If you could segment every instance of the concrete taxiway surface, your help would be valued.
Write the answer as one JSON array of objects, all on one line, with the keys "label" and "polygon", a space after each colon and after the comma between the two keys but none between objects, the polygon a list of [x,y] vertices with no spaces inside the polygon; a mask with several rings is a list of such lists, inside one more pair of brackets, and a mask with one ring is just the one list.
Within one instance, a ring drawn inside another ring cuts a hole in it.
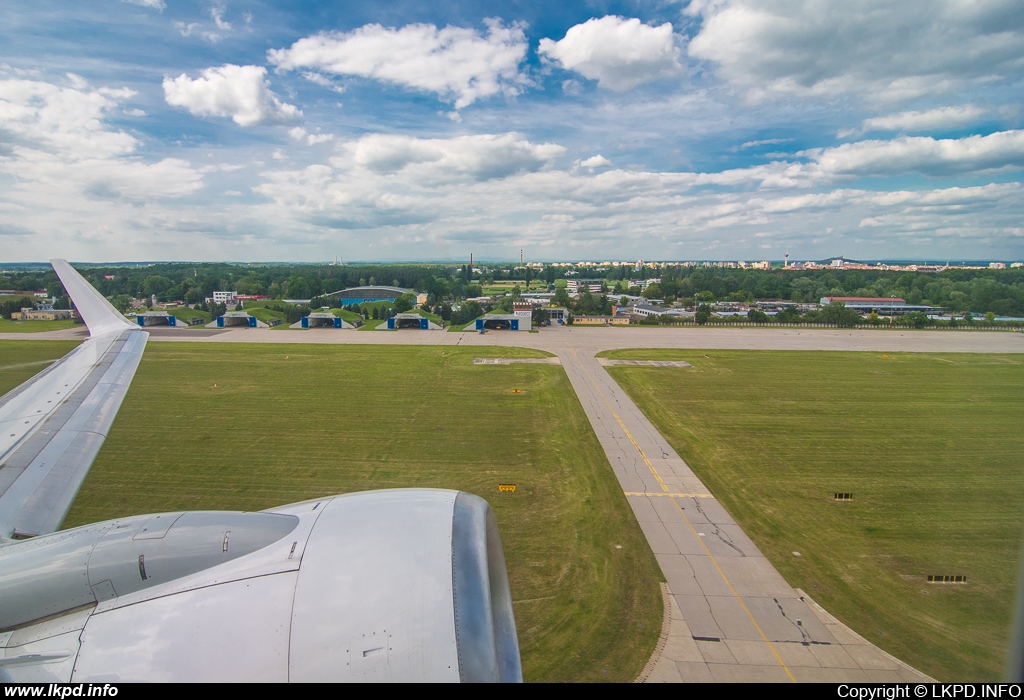
[{"label": "concrete taxiway surface", "polygon": [[[362,332],[330,330],[286,331],[239,329],[203,333],[168,329],[151,330],[151,342],[221,342],[513,346],[534,348],[554,353],[563,366],[667,579],[670,625],[648,681],[898,682],[931,680],[853,633],[788,584],[608,373],[594,354],[602,350],[622,348],[668,348],[1013,353],[1024,353],[1024,333],[972,331],[807,330],[755,329],[576,328],[552,327],[537,333],[491,332],[486,334],[431,331]],[[68,339],[84,337],[81,329],[35,334],[0,334],[0,339]]]}]

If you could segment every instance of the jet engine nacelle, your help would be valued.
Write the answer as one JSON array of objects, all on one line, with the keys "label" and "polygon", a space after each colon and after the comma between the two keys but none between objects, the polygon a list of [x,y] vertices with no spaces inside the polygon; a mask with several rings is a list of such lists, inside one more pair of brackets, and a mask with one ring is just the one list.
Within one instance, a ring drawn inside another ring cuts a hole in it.
[{"label": "jet engine nacelle", "polygon": [[326,498],[255,513],[197,512],[136,516],[42,536],[0,549],[0,681],[238,681],[522,681],[521,668],[506,569],[493,513],[484,499],[462,492],[418,489],[368,492]]}]

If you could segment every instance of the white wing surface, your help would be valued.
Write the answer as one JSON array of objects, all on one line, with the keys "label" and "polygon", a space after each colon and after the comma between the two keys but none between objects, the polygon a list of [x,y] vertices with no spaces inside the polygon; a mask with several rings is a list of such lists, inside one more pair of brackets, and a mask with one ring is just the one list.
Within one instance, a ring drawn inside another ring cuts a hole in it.
[{"label": "white wing surface", "polygon": [[58,530],[109,430],[141,359],[149,335],[124,317],[63,259],[50,261],[90,332],[90,338],[68,355],[0,399],[0,543],[48,533]]}]

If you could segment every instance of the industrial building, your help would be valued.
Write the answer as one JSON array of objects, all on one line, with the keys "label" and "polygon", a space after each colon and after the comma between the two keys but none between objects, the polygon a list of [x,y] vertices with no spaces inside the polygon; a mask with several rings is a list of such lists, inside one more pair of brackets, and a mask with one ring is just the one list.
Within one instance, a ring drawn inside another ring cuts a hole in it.
[{"label": "industrial building", "polygon": [[476,319],[475,326],[476,330],[480,331],[491,330],[507,330],[518,331],[523,330],[528,331],[532,329],[532,318],[529,316],[518,316],[514,314],[487,314]]},{"label": "industrial building", "polygon": [[400,313],[392,317],[388,318],[386,326],[388,330],[412,329],[421,330],[441,330],[440,326],[432,322],[427,318],[414,313]]},{"label": "industrial building", "polygon": [[917,312],[928,314],[936,314],[944,312],[941,307],[907,304],[904,299],[895,297],[883,297],[879,298],[867,297],[822,297],[820,301],[821,306],[826,306],[832,303],[837,302],[862,314],[876,313],[881,316],[894,316]]},{"label": "industrial building", "polygon": [[269,328],[268,324],[258,320],[255,316],[252,316],[244,312],[239,311],[237,312],[228,312],[222,316],[218,316],[215,320],[207,325],[208,328],[245,327],[250,328]]},{"label": "industrial building", "polygon": [[594,315],[586,315],[588,314],[577,315],[573,314],[573,321],[574,325],[629,325],[631,321],[630,316]]},{"label": "industrial building", "polygon": [[417,295],[414,290],[405,288],[388,286],[359,286],[338,291],[325,295],[337,298],[340,306],[386,301],[392,303],[405,294]]},{"label": "industrial building", "polygon": [[139,326],[143,327],[164,325],[171,327],[177,327],[177,321],[175,316],[171,315],[165,311],[150,311],[136,315],[136,320]]},{"label": "industrial building", "polygon": [[324,328],[335,329],[352,328],[352,325],[344,322],[343,319],[327,312],[314,312],[294,323],[289,327],[296,329]]},{"label": "industrial building", "polygon": [[22,308],[20,312],[15,312],[11,314],[11,320],[52,320],[69,319],[73,317],[71,309],[54,309],[48,305],[41,308]]}]

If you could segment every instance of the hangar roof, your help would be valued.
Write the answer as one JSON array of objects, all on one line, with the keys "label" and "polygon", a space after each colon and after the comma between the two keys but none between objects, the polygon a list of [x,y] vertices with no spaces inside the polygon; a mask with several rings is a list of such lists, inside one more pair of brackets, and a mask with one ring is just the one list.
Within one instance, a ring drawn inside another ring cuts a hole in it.
[{"label": "hangar roof", "polygon": [[337,296],[343,298],[396,298],[404,294],[416,294],[412,289],[389,286],[359,286],[345,289],[330,293],[328,296]]}]

